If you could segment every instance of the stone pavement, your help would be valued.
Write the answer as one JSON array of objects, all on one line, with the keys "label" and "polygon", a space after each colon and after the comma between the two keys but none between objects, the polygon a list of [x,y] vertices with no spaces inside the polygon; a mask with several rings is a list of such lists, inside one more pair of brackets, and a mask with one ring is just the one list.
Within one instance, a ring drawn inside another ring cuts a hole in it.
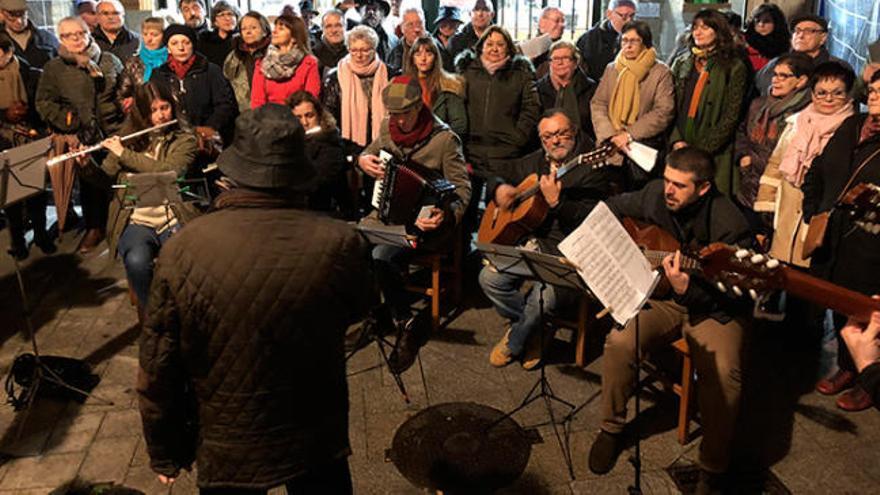
[{"label": "stone pavement", "polygon": [[[27,418],[7,405],[0,405],[0,494],[99,493],[100,487],[122,486],[148,494],[196,494],[193,474],[184,474],[170,490],[157,482],[148,465],[133,388],[136,374],[138,329],[120,264],[107,263],[107,253],[86,259],[72,253],[77,239],[67,233],[56,256],[44,257],[36,248],[23,266],[41,353],[86,359],[101,377],[94,396],[113,401],[111,406],[93,398],[82,404],[40,400]],[[796,329],[772,329],[756,332],[750,355],[754,361],[746,374],[742,425],[737,448],[738,466],[768,465],[784,487],[771,493],[876,493],[880,476],[875,447],[880,439],[880,415],[874,410],[844,415],[834,407],[833,399],[809,391],[815,368],[812,347],[798,336]],[[411,415],[430,404],[458,401],[475,402],[506,411],[515,407],[539,377],[514,364],[498,371],[486,362],[489,350],[502,333],[502,321],[472,286],[466,298],[468,309],[422,350],[426,388],[422,385],[417,365],[403,375],[413,403],[405,404],[373,345],[361,351],[349,363],[351,464],[356,494],[419,493],[385,457],[397,428]],[[580,408],[569,428],[574,480],[570,477],[551,426],[537,426],[542,442],[534,444],[524,475],[500,493],[530,494],[625,493],[633,477],[624,453],[611,473],[602,477],[591,474],[586,467],[587,451],[597,431],[601,356],[584,369],[571,365],[571,346],[554,342],[554,362],[546,371],[555,393]],[[675,439],[677,400],[648,391],[643,420],[643,490],[647,493],[679,493],[668,469],[693,465],[698,455],[699,438],[682,447]],[[4,378],[16,354],[28,351],[11,260],[0,255],[0,372]],[[514,416],[525,427],[547,423],[547,411],[540,400]],[[1,234],[0,247],[5,254],[7,235]]]}]

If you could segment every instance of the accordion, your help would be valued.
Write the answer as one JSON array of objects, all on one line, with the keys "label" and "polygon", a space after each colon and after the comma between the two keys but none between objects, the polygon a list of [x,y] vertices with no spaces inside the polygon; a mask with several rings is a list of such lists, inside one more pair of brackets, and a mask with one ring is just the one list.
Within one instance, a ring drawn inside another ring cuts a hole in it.
[{"label": "accordion", "polygon": [[414,225],[421,209],[426,206],[433,206],[444,210],[454,199],[455,186],[447,180],[438,172],[411,161],[400,163],[384,150],[379,155],[385,166],[384,179],[375,181],[371,205],[378,210],[378,218],[385,224],[410,226]]}]

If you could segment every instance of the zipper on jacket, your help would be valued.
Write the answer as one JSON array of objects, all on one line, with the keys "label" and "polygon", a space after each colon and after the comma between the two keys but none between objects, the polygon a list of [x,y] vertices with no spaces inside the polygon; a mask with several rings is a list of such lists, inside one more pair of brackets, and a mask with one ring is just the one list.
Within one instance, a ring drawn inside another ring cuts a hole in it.
[{"label": "zipper on jacket", "polygon": [[493,75],[490,75],[489,83],[487,87],[486,92],[484,107],[484,116],[483,125],[488,127],[489,123],[489,105],[491,93],[492,85],[492,81],[494,77]]}]

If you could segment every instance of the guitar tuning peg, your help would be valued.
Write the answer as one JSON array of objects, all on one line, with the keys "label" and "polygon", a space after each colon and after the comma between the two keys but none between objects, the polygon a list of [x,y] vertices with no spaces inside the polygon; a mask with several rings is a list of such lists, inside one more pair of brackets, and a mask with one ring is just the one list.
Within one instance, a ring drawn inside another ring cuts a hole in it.
[{"label": "guitar tuning peg", "polygon": [[755,289],[749,289],[748,292],[749,296],[754,300],[756,301],[758,299],[758,295]]},{"label": "guitar tuning peg", "polygon": [[880,234],[880,224],[871,224],[870,232],[873,234]]},{"label": "guitar tuning peg", "polygon": [[751,263],[755,264],[759,264],[764,261],[765,257],[761,254],[754,254],[750,259]]},{"label": "guitar tuning peg", "polygon": [[750,254],[749,250],[745,249],[740,249],[735,252],[735,257],[740,260],[745,258],[746,257]]},{"label": "guitar tuning peg", "polygon": [[766,263],[766,267],[770,269],[774,269],[780,266],[780,262],[776,259],[775,259],[770,258]]},{"label": "guitar tuning peg", "polygon": [[727,289],[723,282],[719,281],[716,284],[716,286],[720,292],[724,293],[727,292]]},{"label": "guitar tuning peg", "polygon": [[738,297],[740,297],[743,295],[743,291],[737,286],[735,285],[731,287],[732,292]]}]

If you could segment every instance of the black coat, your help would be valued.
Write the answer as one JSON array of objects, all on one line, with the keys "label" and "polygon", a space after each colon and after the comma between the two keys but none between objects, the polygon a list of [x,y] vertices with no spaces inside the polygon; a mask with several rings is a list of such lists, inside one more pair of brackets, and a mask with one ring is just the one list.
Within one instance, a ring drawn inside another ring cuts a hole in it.
[{"label": "black coat", "polygon": [[182,117],[192,126],[206,126],[218,131],[226,143],[231,142],[231,136],[238,111],[238,106],[230,84],[223,75],[220,67],[207,61],[203,56],[196,54],[196,60],[181,82],[167,62],[153,71],[149,81],[165,86],[182,104]]},{"label": "black coat", "polygon": [[141,39],[139,35],[127,29],[124,25],[112,43],[100,27],[92,34],[102,51],[112,53],[125,65],[129,59],[139,52],[141,43]]},{"label": "black coat", "polygon": [[[804,194],[803,207],[804,218],[807,222],[815,214],[829,210],[833,207],[848,181],[857,168],[874,153],[878,152],[864,167],[854,179],[852,185],[864,182],[880,184],[880,136],[874,136],[859,144],[859,137],[866,114],[851,116],[841,124],[820,155],[814,160],[802,186]],[[880,236],[868,233],[856,226],[846,212],[836,208],[830,217],[824,246],[812,256],[811,271],[815,274],[850,289],[869,295],[880,294]]]},{"label": "black coat", "polygon": [[581,55],[582,65],[589,77],[597,81],[601,78],[607,65],[615,58],[620,48],[619,43],[619,33],[615,30],[610,22],[606,19],[593,27],[581,36],[576,43]]},{"label": "black coat", "polygon": [[210,62],[222,68],[225,62],[227,55],[232,51],[237,34],[230,34],[224,39],[219,36],[215,30],[210,31],[206,30],[199,35],[196,50],[203,55]]},{"label": "black coat", "polygon": [[[617,218],[630,217],[658,226],[673,235],[685,249],[695,250],[716,242],[750,248],[754,243],[754,238],[746,219],[732,200],[719,192],[714,186],[701,199],[677,212],[673,212],[665,205],[664,182],[661,178],[650,182],[641,190],[612,197],[606,202]],[[673,296],[676,302],[688,308],[691,323],[695,324],[709,316],[722,323],[729,322],[734,314],[745,314],[749,310],[742,299],[734,300],[722,295],[709,281],[693,274],[685,294]]]},{"label": "black coat", "polygon": [[[24,59],[31,65],[37,68],[42,69],[49,60],[54,58],[58,55],[59,41],[50,31],[35,27],[32,21],[28,20],[28,29],[32,32],[26,47],[20,47],[12,36],[11,38],[15,49],[15,54]],[[0,31],[6,30],[4,26],[0,23]]]},{"label": "black coat", "polygon": [[319,74],[322,80],[326,75],[329,70],[335,68],[340,60],[345,57],[348,53],[347,47],[345,46],[344,42],[336,46],[326,43],[322,38],[313,46],[313,54],[318,59],[319,65]]},{"label": "black coat", "polygon": [[343,214],[349,214],[351,199],[348,194],[346,173],[350,168],[346,158],[345,145],[337,128],[328,126],[316,134],[307,136],[305,143],[305,151],[312,164],[318,171],[318,182],[316,191],[309,195],[309,207],[316,210],[327,211],[333,209],[333,201],[342,210]]},{"label": "black coat", "polygon": [[[595,135],[592,123],[590,104],[593,96],[598,85],[594,80],[585,75],[582,70],[577,69],[572,82],[577,97],[579,122],[575,122],[579,127],[591,140],[595,141]],[[542,108],[542,112],[554,108],[562,106],[557,103],[558,93],[554,87],[549,74],[547,74],[537,82],[537,89],[540,99]]]},{"label": "black coat", "polygon": [[361,317],[371,302],[368,245],[352,226],[306,211],[241,201],[193,220],[162,247],[156,267],[145,323],[140,342],[139,404],[152,470],[170,476],[196,459],[199,486],[263,490],[285,483],[308,469],[348,456],[348,401],[343,344],[346,327]]},{"label": "black coat", "polygon": [[462,53],[467,50],[474,50],[475,46],[479,39],[475,32],[471,23],[467,23],[463,28],[449,39],[448,48],[449,54],[453,61]]}]

